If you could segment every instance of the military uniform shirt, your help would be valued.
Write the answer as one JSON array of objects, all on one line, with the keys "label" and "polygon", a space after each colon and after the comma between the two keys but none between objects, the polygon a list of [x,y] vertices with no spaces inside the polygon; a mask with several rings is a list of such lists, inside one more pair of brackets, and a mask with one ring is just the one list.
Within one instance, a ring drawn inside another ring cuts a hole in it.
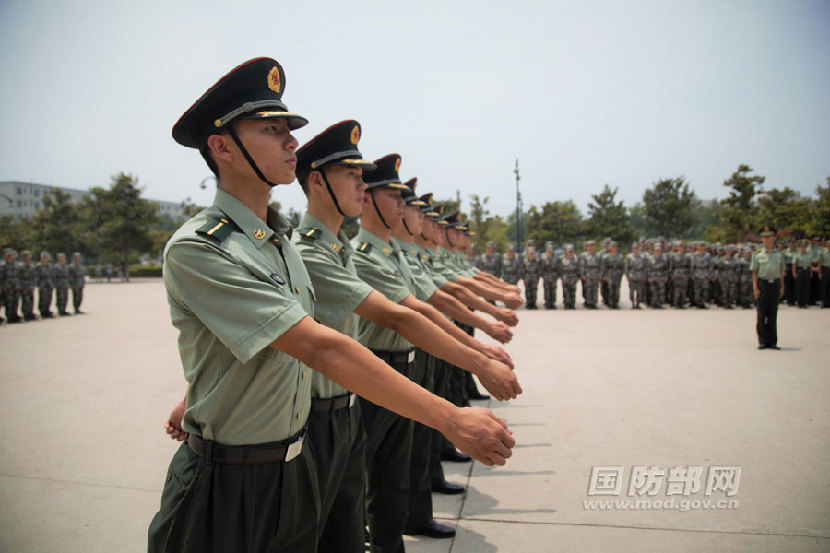
[{"label": "military uniform shirt", "polygon": [[764,249],[760,249],[753,253],[750,264],[750,270],[757,273],[757,279],[770,281],[781,278],[781,273],[785,270],[784,263],[784,255],[776,251],[768,252]]},{"label": "military uniform shirt", "polygon": [[[321,323],[350,337],[357,338],[359,317],[353,312],[369,295],[374,289],[359,278],[352,259],[353,250],[345,234],[341,230],[336,237],[324,224],[309,213],[304,213],[299,226],[293,233],[292,240],[308,271],[315,291],[316,301],[314,312],[315,319]],[[319,398],[329,398],[346,394],[348,390],[316,371],[312,371],[311,396]]]},{"label": "military uniform shirt", "polygon": [[[361,279],[394,303],[399,303],[412,294],[398,265],[396,249],[368,230],[362,228],[351,242],[355,252],[353,258],[354,264]],[[412,347],[411,343],[394,331],[362,318],[359,322],[358,338],[361,344],[371,349],[389,351],[404,351]]]},{"label": "military uniform shirt", "polygon": [[417,299],[422,301],[426,301],[435,294],[437,288],[431,277],[427,272],[421,262],[421,252],[417,244],[404,242],[393,237],[389,240],[401,253],[409,268],[414,281],[414,287],[413,292]]},{"label": "military uniform shirt", "polygon": [[311,370],[295,358],[267,346],[313,312],[314,290],[300,257],[286,237],[291,227],[277,212],[269,208],[267,225],[242,203],[222,190],[218,190],[212,205],[184,224],[172,237],[165,249],[163,274],[173,324],[180,332],[178,343],[185,379],[190,383],[183,422],[183,430],[223,444],[236,445],[281,441],[290,438],[305,426],[310,406]]}]

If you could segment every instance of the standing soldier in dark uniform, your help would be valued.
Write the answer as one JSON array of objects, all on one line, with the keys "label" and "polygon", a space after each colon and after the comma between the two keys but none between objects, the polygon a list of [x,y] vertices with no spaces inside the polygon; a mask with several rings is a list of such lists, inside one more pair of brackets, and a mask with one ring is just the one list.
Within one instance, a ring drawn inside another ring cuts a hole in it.
[{"label": "standing soldier in dark uniform", "polygon": [[72,291],[72,296],[74,311],[76,315],[81,313],[80,307],[83,297],[83,290],[85,286],[85,268],[80,264],[81,258],[80,253],[75,252],[72,256],[72,263],[69,267],[70,284]]},{"label": "standing soldier in dark uniform", "polygon": [[656,242],[654,248],[654,254],[648,261],[646,265],[646,278],[652,290],[652,303],[651,307],[657,309],[662,309],[665,301],[665,285],[668,279],[669,262],[667,257],[662,254],[662,242]]},{"label": "standing soldier in dark uniform", "polygon": [[750,265],[753,276],[753,293],[757,307],[757,317],[756,330],[759,342],[758,349],[780,349],[777,345],[777,310],[780,299],[784,296],[783,279],[785,268],[783,254],[775,250],[774,246],[776,235],[776,228],[766,225],[759,233],[763,243],[763,248],[758,250],[753,254]]},{"label": "standing soldier in dark uniform", "polygon": [[502,268],[502,277],[505,282],[512,285],[516,285],[522,276],[520,259],[516,256],[515,252],[514,245],[510,242],[503,257]]},{"label": "standing soldier in dark uniform", "polygon": [[485,253],[481,256],[479,269],[498,278],[502,278],[502,263],[503,263],[501,254],[495,252],[495,244],[493,241],[489,241],[486,246]]},{"label": "standing soldier in dark uniform", "polygon": [[707,309],[706,304],[711,275],[711,256],[706,250],[706,246],[705,242],[699,242],[695,253],[692,258],[692,273],[694,281],[694,298],[695,306],[701,309]]},{"label": "standing soldier in dark uniform", "polygon": [[678,309],[684,309],[684,301],[687,290],[687,281],[689,277],[691,261],[686,253],[682,242],[676,241],[674,245],[675,250],[669,255],[669,266],[670,278],[673,283],[673,306]]},{"label": "standing soldier in dark uniform", "polygon": [[[600,284],[599,286],[600,296],[604,305],[609,306],[608,287],[608,282],[602,275],[602,268],[600,274]],[[597,254],[600,261],[600,265],[602,266],[602,261],[605,256],[610,253],[610,248],[611,238],[606,236],[601,243],[602,249]]]},{"label": "standing soldier in dark uniform", "polygon": [[621,280],[624,270],[624,262],[621,256],[618,252],[618,247],[617,242],[612,240],[608,244],[609,251],[602,256],[601,263],[601,277],[607,285],[607,304],[610,309],[619,309],[620,289]]},{"label": "standing soldier in dark uniform", "polygon": [[38,318],[34,313],[34,289],[36,285],[36,267],[32,265],[31,252],[25,249],[22,253],[23,264],[20,267],[20,282],[22,306],[22,311],[24,319],[28,321],[36,320]]},{"label": "standing soldier in dark uniform", "polygon": [[51,305],[53,297],[54,280],[53,269],[51,262],[51,255],[47,252],[41,252],[40,257],[40,262],[35,271],[36,277],[36,284],[38,288],[38,307],[42,318],[51,318],[54,316],[51,310]]},{"label": "standing soldier in dark uniform", "polygon": [[810,304],[811,261],[811,253],[808,248],[808,244],[807,240],[802,240],[800,246],[799,252],[794,256],[791,270],[796,289],[795,294],[795,299],[799,308],[807,308]]},{"label": "standing soldier in dark uniform", "polygon": [[561,259],[555,254],[552,242],[547,242],[545,255],[542,261],[542,270],[545,305],[546,309],[556,309],[557,281],[561,276]]},{"label": "standing soldier in dark uniform", "polygon": [[830,239],[826,239],[824,247],[819,260],[821,270],[820,274],[821,282],[821,307],[824,308],[830,307]]},{"label": "standing soldier in dark uniform", "polygon": [[2,268],[4,272],[0,278],[0,287],[2,291],[4,302],[6,318],[9,324],[21,323],[22,319],[19,314],[20,294],[20,269],[16,259],[17,255],[15,251],[9,248],[5,250],[5,264]]},{"label": "standing soldier in dark uniform", "polygon": [[523,261],[523,279],[525,286],[526,305],[528,309],[534,310],[537,309],[536,301],[538,292],[538,287],[542,269],[540,261],[536,256],[535,247],[529,246],[526,251],[526,255]]},{"label": "standing soldier in dark uniform", "polygon": [[640,244],[635,242],[632,246],[632,252],[627,255],[625,260],[624,271],[628,281],[630,299],[633,309],[640,309],[640,303],[644,300],[645,290],[645,268],[646,258],[640,254]]},{"label": "standing soldier in dark uniform", "polygon": [[796,240],[790,239],[787,244],[787,248],[784,252],[785,263],[786,267],[784,282],[786,293],[785,298],[788,305],[793,306],[796,304],[795,294],[796,290],[795,282],[792,271],[792,266],[798,254],[798,244]]},{"label": "standing soldier in dark uniform", "polygon": [[600,277],[600,262],[598,254],[595,251],[595,243],[592,239],[585,243],[586,251],[579,256],[579,274],[582,284],[586,307],[589,309],[597,309],[598,297],[598,289]]},{"label": "standing soldier in dark uniform", "polygon": [[564,251],[564,255],[561,261],[561,273],[563,292],[563,303],[565,309],[575,309],[576,293],[576,286],[579,279],[579,275],[578,260],[575,256],[574,248],[572,244],[565,244]]},{"label": "standing soldier in dark uniform", "polygon": [[66,307],[68,300],[68,290],[70,286],[70,278],[69,269],[66,265],[66,254],[58,252],[56,256],[57,263],[52,268],[56,297],[56,307],[60,316],[66,316],[70,314],[66,311]]}]

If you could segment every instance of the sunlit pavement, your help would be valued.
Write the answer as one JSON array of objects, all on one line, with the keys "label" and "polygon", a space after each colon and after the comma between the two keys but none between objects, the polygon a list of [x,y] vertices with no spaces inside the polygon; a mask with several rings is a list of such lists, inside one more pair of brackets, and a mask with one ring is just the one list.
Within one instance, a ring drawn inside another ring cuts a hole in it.
[{"label": "sunlit pavement", "polygon": [[[780,351],[756,350],[754,310],[628,310],[560,310],[521,311],[514,341],[508,346],[525,392],[517,401],[488,405],[510,424],[518,443],[506,467],[445,464],[449,479],[469,486],[465,496],[435,496],[435,518],[458,529],[456,539],[405,538],[410,552],[695,551],[828,551],[830,543],[830,310],[781,308],[778,319]],[[136,552],[146,550],[146,527],[158,507],[165,472],[175,447],[161,429],[166,416],[185,389],[161,280],[149,279],[123,284],[88,284],[82,315],[1,327],[0,410],[0,552]]]}]

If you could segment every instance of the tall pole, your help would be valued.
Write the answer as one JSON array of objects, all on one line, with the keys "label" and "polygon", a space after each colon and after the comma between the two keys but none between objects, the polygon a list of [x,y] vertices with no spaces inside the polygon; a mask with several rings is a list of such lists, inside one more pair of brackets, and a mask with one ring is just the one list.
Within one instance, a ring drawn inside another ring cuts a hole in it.
[{"label": "tall pole", "polygon": [[516,246],[517,254],[521,249],[521,197],[519,189],[519,183],[520,179],[518,159],[516,159],[514,171],[516,182]]}]

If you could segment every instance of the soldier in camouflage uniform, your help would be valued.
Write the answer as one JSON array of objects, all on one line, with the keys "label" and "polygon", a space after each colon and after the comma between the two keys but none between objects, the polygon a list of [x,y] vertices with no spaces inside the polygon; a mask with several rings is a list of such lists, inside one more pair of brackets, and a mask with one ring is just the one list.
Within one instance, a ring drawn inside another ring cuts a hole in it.
[{"label": "soldier in camouflage uniform", "polygon": [[495,251],[495,242],[489,241],[486,246],[485,253],[480,257],[479,269],[498,278],[502,278],[502,265],[503,263],[502,256]]},{"label": "soldier in camouflage uniform", "polygon": [[721,279],[721,274],[723,263],[725,256],[725,248],[720,242],[716,243],[714,248],[715,254],[712,259],[712,277],[710,281],[709,299],[717,305],[721,305],[722,292]]},{"label": "soldier in camouflage uniform", "polygon": [[516,285],[522,277],[520,259],[516,256],[513,244],[512,243],[508,245],[506,252],[503,257],[502,270],[502,279],[509,284]]},{"label": "soldier in camouflage uniform", "polygon": [[66,264],[66,258],[64,253],[57,253],[56,258],[57,263],[52,267],[56,298],[56,307],[60,316],[65,316],[69,315],[66,309],[68,298],[68,290],[70,286],[70,281],[69,270]]},{"label": "soldier in camouflage uniform", "polygon": [[750,264],[752,252],[751,244],[743,244],[739,251],[737,260],[738,270],[738,302],[741,307],[745,309],[752,308],[754,301],[752,287],[752,273],[750,270]]},{"label": "soldier in camouflage uniform", "polygon": [[20,267],[20,280],[21,298],[23,318],[27,321],[37,320],[37,316],[34,313],[34,290],[36,283],[35,267],[32,263],[31,254],[28,250],[24,250],[21,255],[23,263]]},{"label": "soldier in camouflage uniform", "polygon": [[538,285],[542,269],[540,261],[536,256],[535,247],[529,246],[526,251],[526,255],[522,262],[523,268],[522,273],[525,286],[526,305],[528,309],[534,310],[537,309],[536,301],[538,292]]},{"label": "soldier in camouflage uniform", "polygon": [[546,309],[556,309],[557,281],[561,276],[561,261],[556,255],[554,251],[552,242],[546,242],[546,252],[542,261],[542,272],[543,280],[545,305]]},{"label": "soldier in camouflage uniform", "polygon": [[51,262],[51,255],[46,252],[42,252],[40,256],[40,264],[35,268],[36,284],[38,288],[38,307],[42,318],[52,318],[51,306],[54,286],[53,268]]},{"label": "soldier in camouflage uniform", "polygon": [[572,244],[566,244],[564,249],[565,253],[561,261],[561,273],[563,293],[563,303],[565,309],[575,309],[576,291],[576,285],[579,278],[578,260],[575,256],[574,248]]},{"label": "soldier in camouflage uniform", "polygon": [[598,290],[600,279],[600,261],[599,256],[595,251],[595,242],[591,240],[585,243],[586,251],[581,254],[579,258],[579,275],[582,282],[583,292],[583,296],[585,299],[585,304],[588,309],[597,309],[598,295]]},{"label": "soldier in camouflage uniform", "polygon": [[706,244],[703,242],[698,242],[697,251],[692,257],[692,274],[694,281],[694,305],[700,309],[706,309],[706,303],[711,276],[712,266],[712,260],[710,255],[706,250]]},{"label": "soldier in camouflage uniform", "polygon": [[732,244],[725,247],[725,255],[721,267],[721,305],[727,309],[732,309],[736,303],[738,280],[739,276],[738,272],[740,268],[737,260],[734,256],[735,248]]},{"label": "soldier in camouflage uniform", "polygon": [[673,283],[673,306],[679,309],[683,309],[687,290],[687,282],[690,276],[691,260],[686,253],[682,242],[676,241],[674,244],[675,250],[669,255],[669,267],[670,277]]},{"label": "soldier in camouflage uniform", "polygon": [[640,309],[640,303],[644,300],[645,286],[645,268],[646,258],[640,254],[640,244],[635,242],[632,246],[632,252],[626,256],[624,267],[624,273],[628,281],[630,299],[632,304],[632,309]]},{"label": "soldier in camouflage uniform", "polygon": [[17,254],[13,249],[5,249],[5,264],[2,268],[2,274],[0,274],[0,288],[2,288],[6,319],[9,324],[21,323],[22,319],[19,314],[20,292],[20,269],[16,260]]},{"label": "soldier in camouflage uniform", "polygon": [[624,269],[624,262],[621,256],[618,252],[618,243],[612,240],[608,244],[608,251],[602,256],[600,264],[601,277],[602,281],[606,283],[607,289],[607,304],[610,309],[619,309],[620,289],[621,280]]},{"label": "soldier in camouflage uniform", "polygon": [[[604,305],[610,306],[609,299],[608,281],[602,278],[602,270],[600,270],[600,283],[599,287],[600,297]],[[598,253],[598,257],[600,261],[601,266],[603,258],[610,253],[610,244],[612,240],[609,236],[602,240],[601,244],[602,248]]]},{"label": "soldier in camouflage uniform", "polygon": [[662,244],[658,241],[654,247],[654,255],[651,257],[646,265],[646,279],[652,289],[652,307],[656,309],[662,309],[665,302],[665,287],[669,274],[669,262],[667,256],[662,255]]},{"label": "soldier in camouflage uniform", "polygon": [[70,284],[72,291],[72,296],[74,311],[77,315],[81,313],[80,306],[83,299],[83,290],[85,286],[85,268],[80,264],[81,258],[80,253],[75,252],[72,257],[72,263],[68,268],[70,280]]}]

